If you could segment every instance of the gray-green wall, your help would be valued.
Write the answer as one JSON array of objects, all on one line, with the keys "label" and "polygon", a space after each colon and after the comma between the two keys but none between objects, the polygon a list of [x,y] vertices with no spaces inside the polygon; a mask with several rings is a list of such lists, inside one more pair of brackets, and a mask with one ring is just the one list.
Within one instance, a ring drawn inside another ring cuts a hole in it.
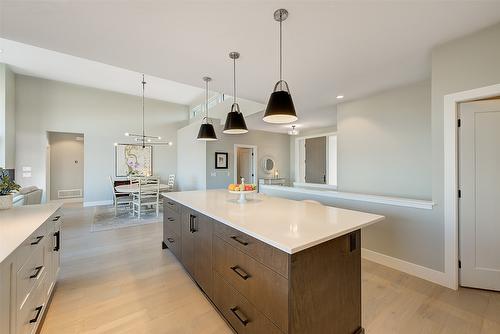
[{"label": "gray-green wall", "polygon": [[[125,132],[141,132],[141,97],[134,96],[54,81],[20,75],[16,75],[16,170],[21,171],[23,166],[32,167],[32,176],[28,178],[18,177],[18,182],[23,186],[34,185],[46,190],[48,175],[46,153],[48,143],[47,132],[60,132],[83,133],[85,137],[84,148],[85,161],[84,172],[84,201],[89,204],[109,202],[112,198],[109,176],[114,176],[114,143],[131,142],[131,139],[124,136]],[[178,128],[187,124],[188,110],[186,106],[150,99],[146,99],[146,132],[174,142],[174,146],[156,146],[153,150],[153,173],[166,181],[169,174],[176,174],[177,164],[177,152],[176,133]]]},{"label": "gray-green wall", "polygon": [[[229,135],[221,133],[223,126],[219,123],[214,124],[219,141],[207,142],[206,165],[206,185],[207,189],[226,188],[229,184],[234,182],[234,144],[254,145],[257,146],[257,177],[261,178],[265,176],[264,172],[262,168],[261,159],[266,156],[271,156],[275,161],[280,177],[284,177],[288,179],[290,175],[289,135],[285,134],[280,134],[254,130],[250,130],[247,134],[239,135]],[[215,152],[228,152],[228,170],[215,170]]]}]

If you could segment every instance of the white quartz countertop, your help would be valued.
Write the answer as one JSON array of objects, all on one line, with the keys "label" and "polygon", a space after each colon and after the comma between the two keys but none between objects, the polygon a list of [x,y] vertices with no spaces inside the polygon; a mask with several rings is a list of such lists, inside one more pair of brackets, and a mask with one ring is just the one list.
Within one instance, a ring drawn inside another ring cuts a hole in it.
[{"label": "white quartz countertop", "polygon": [[31,205],[16,207],[6,210],[0,210],[0,263],[2,262],[19,246],[39,227],[53,214],[61,207],[62,203],[49,203],[51,204]]},{"label": "white quartz countertop", "polygon": [[369,225],[384,220],[384,216],[311,203],[297,201],[260,194],[247,195],[248,202],[241,204],[236,201],[238,194],[231,194],[224,190],[209,190],[203,191],[169,192],[161,195],[179,203],[273,246],[290,254],[295,253]]}]

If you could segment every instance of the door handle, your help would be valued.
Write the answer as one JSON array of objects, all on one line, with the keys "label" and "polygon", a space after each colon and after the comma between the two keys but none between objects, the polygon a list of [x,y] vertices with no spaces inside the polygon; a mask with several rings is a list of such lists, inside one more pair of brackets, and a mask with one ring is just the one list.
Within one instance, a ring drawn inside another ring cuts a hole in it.
[{"label": "door handle", "polygon": [[237,236],[231,236],[230,238],[241,244],[245,246],[247,246],[249,243],[243,240],[242,240]]},{"label": "door handle", "polygon": [[173,222],[175,219],[171,217],[166,218],[169,220],[167,221]]},{"label": "door handle", "polygon": [[245,326],[250,322],[248,319],[241,311],[236,305],[235,307],[231,307],[230,310],[243,325],[244,326]]},{"label": "door handle", "polygon": [[191,214],[190,215],[190,230],[188,230],[192,233],[195,233],[197,231],[196,226],[196,221],[197,217]]},{"label": "door handle", "polygon": [[60,247],[60,231],[58,231],[54,233],[54,237],[56,238],[56,244],[54,248],[52,249],[55,251],[59,251]]},{"label": "door handle", "polygon": [[31,245],[36,245],[42,240],[44,236],[38,236],[37,238],[36,236],[36,241],[31,242]]},{"label": "door handle", "polygon": [[174,239],[169,237],[167,239],[168,242],[173,243],[174,243]]},{"label": "door handle", "polygon": [[29,321],[31,323],[35,323],[37,322],[41,312],[43,308],[43,305],[36,307],[35,310],[37,312],[34,318]]},{"label": "door handle", "polygon": [[237,265],[229,268],[232,270],[239,276],[244,280],[248,280],[246,279],[250,278],[250,275],[243,270],[242,268]]},{"label": "door handle", "polygon": [[28,278],[33,279],[38,278],[39,275],[43,268],[43,266],[39,266],[35,268],[35,270],[34,274],[33,274]]}]

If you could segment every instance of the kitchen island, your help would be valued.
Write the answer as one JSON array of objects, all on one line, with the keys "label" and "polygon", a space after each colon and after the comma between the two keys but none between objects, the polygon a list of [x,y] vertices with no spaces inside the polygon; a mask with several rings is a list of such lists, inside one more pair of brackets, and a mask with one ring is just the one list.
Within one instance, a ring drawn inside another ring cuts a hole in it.
[{"label": "kitchen island", "polygon": [[164,215],[163,248],[169,248],[226,320],[237,333],[283,333],[287,334],[310,333],[337,333],[342,334],[363,333],[361,322],[361,228],[383,220],[383,216],[257,194],[251,196],[249,202],[239,204],[236,196],[224,190],[211,190],[170,193],[164,193]]}]

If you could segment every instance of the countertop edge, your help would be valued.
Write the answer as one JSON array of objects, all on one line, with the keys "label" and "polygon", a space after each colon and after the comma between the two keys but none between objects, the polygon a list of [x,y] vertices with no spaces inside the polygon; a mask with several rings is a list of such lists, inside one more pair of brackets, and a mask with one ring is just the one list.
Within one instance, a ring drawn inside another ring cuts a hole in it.
[{"label": "countertop edge", "polygon": [[[34,232],[48,219],[58,210],[62,207],[63,203],[47,203],[39,205],[49,205],[55,207],[48,211],[49,213],[48,215],[44,214],[40,219],[39,223],[37,223],[31,228],[29,233],[25,231],[26,235],[21,238],[18,239],[20,239],[16,246],[11,249],[8,251],[2,254],[0,254],[0,263],[2,263],[11,256],[20,245],[28,239],[30,235]],[[24,208],[25,206],[21,207],[19,208]]]},{"label": "countertop edge", "polygon": [[257,234],[242,227],[236,224],[229,222],[223,218],[217,216],[195,207],[181,200],[175,198],[169,197],[169,193],[161,193],[161,196],[168,198],[183,205],[201,213],[217,221],[255,238],[267,244],[285,252],[291,255],[333,239],[370,225],[381,221],[385,219],[385,216],[377,215],[379,218],[362,224],[358,226],[351,228],[345,230],[339,233],[335,233],[330,235],[305,244],[298,247],[289,248],[279,244],[267,238]]}]

